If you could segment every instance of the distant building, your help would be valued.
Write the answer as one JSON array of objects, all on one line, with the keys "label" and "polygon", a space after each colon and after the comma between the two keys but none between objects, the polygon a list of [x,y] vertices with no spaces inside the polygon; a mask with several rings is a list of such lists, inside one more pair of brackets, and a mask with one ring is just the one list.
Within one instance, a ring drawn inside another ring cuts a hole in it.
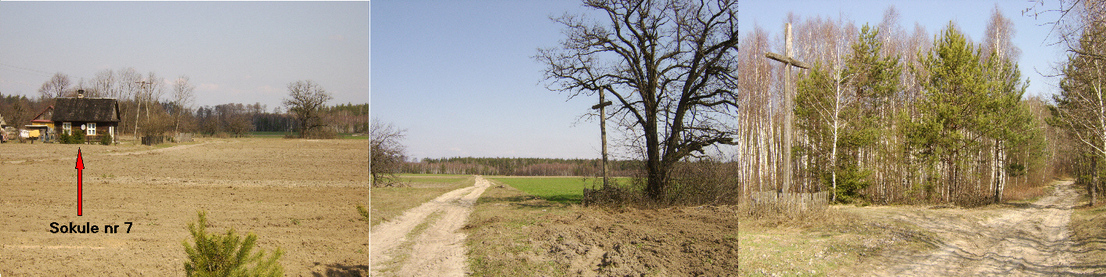
[{"label": "distant building", "polygon": [[120,121],[120,114],[117,100],[112,98],[84,98],[83,90],[79,90],[76,98],[57,98],[50,117],[47,121],[51,121],[53,128],[57,128],[57,133],[73,134],[73,132],[84,132],[86,136],[86,141],[98,141],[104,134],[110,134],[114,141],[117,137],[116,128]]},{"label": "distant building", "polygon": [[32,119],[31,124],[25,126],[26,129],[35,130],[39,131],[39,138],[43,141],[48,141],[54,138],[50,134],[54,133],[55,129],[54,125],[51,119],[54,107],[55,106],[49,106],[41,112]]}]

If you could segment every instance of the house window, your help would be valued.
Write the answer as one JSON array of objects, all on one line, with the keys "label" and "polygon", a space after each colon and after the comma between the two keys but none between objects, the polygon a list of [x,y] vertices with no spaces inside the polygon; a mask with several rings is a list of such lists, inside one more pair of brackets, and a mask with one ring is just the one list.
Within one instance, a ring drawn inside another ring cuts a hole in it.
[{"label": "house window", "polygon": [[63,133],[67,135],[71,134],[71,129],[72,127],[71,122],[64,122],[63,125],[62,129]]},{"label": "house window", "polygon": [[86,135],[91,136],[95,136],[96,134],[96,123],[87,123],[87,126]]}]

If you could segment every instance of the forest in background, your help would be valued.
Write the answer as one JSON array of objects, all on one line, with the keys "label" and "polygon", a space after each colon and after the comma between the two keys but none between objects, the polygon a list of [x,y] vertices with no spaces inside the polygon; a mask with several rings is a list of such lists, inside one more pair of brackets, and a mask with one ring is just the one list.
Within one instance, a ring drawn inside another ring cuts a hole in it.
[{"label": "forest in background", "polygon": [[[120,137],[132,137],[150,135],[165,135],[177,132],[186,133],[197,133],[209,136],[242,137],[251,132],[286,132],[290,134],[300,130],[300,124],[287,105],[270,108],[259,103],[249,104],[234,103],[194,107],[194,86],[186,75],[169,81],[153,72],[144,76],[131,67],[118,70],[107,69],[98,72],[87,84],[83,78],[75,83],[70,76],[59,72],[44,82],[37,97],[0,93],[0,113],[8,125],[19,129],[29,124],[32,119],[52,104],[56,98],[77,96],[77,90],[83,90],[86,96],[118,99],[121,119],[118,131]],[[320,120],[326,124],[325,129],[333,133],[368,133],[368,104],[347,103],[319,106]]]}]

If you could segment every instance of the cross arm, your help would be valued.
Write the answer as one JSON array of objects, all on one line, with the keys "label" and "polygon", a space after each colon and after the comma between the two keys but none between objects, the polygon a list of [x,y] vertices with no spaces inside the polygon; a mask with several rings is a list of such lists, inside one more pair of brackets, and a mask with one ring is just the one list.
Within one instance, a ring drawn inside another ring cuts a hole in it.
[{"label": "cross arm", "polygon": [[770,59],[774,60],[790,65],[805,69],[809,69],[810,67],[809,65],[803,62],[793,59],[794,58],[784,56],[776,53],[766,52],[765,56]]},{"label": "cross arm", "polygon": [[605,101],[605,102],[595,105],[594,105],[590,108],[594,109],[598,109],[607,106],[614,104],[610,101]]}]

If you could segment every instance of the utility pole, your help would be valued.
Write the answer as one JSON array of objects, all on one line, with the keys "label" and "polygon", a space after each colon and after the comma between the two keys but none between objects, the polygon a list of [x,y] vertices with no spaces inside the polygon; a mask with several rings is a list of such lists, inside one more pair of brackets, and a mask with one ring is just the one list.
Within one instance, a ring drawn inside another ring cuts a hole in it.
[{"label": "utility pole", "polygon": [[[139,114],[141,110],[141,100],[140,100],[142,96],[140,92],[135,98],[136,102],[135,125],[134,133],[135,139],[141,142],[138,135],[139,127],[138,123],[139,121]],[[141,84],[142,90],[146,90],[146,85],[153,83],[146,81],[136,81],[135,83]]]},{"label": "utility pole", "polygon": [[794,99],[790,79],[792,66],[806,69],[810,69],[809,65],[793,58],[791,23],[785,23],[785,55],[780,55],[775,53],[767,52],[765,57],[785,64],[785,74],[783,79],[785,99],[784,100],[784,126],[783,143],[784,159],[783,186],[780,192],[783,193],[789,192],[792,182],[792,139],[793,127]]},{"label": "utility pole", "polygon": [[605,120],[605,107],[611,105],[612,101],[605,101],[604,96],[604,92],[601,88],[599,91],[599,104],[592,106],[592,109],[598,109],[600,116],[600,122],[602,146],[602,162],[603,184],[602,189],[606,190],[608,183],[608,157],[606,133]]}]

